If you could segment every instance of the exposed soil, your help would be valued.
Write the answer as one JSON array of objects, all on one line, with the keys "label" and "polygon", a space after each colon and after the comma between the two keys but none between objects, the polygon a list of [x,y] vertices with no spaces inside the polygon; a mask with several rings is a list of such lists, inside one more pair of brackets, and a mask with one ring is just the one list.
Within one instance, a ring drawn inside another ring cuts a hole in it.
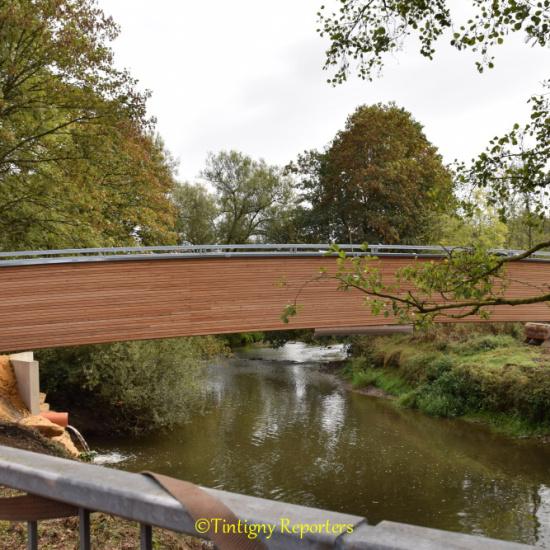
[{"label": "exposed soil", "polygon": [[0,356],[0,420],[17,420],[29,414],[19,394],[16,378],[8,356]]},{"label": "exposed soil", "polygon": [[62,447],[56,444],[43,436],[35,430],[31,429],[12,423],[0,421],[0,445],[12,447],[45,454],[53,456],[57,456],[65,458],[71,458]]}]

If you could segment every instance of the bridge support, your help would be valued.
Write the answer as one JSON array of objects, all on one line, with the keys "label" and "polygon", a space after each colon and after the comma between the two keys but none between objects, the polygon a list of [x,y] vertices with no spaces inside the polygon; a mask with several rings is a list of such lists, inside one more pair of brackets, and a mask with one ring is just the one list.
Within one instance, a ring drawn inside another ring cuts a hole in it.
[{"label": "bridge support", "polygon": [[33,351],[13,354],[9,356],[11,364],[12,364],[17,382],[18,389],[22,400],[32,415],[40,414],[39,376],[39,363],[34,360]]}]

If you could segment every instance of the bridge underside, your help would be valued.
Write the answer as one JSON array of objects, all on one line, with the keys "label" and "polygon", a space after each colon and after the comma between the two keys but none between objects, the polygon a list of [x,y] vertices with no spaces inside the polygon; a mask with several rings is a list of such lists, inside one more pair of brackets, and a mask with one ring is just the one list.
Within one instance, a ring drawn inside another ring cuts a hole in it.
[{"label": "bridge underside", "polygon": [[[3,307],[0,323],[0,352],[92,343],[197,335],[306,328],[364,327],[395,322],[372,314],[363,304],[363,295],[358,291],[339,292],[334,281],[313,282],[304,289],[298,301],[303,307],[287,326],[280,319],[284,306],[293,301],[299,287],[317,274],[320,267],[333,268],[336,260],[325,257],[255,257],[155,259],[6,266],[0,267],[0,291]],[[509,267],[513,281],[507,294],[526,297],[534,291],[527,284],[543,284],[550,281],[550,262],[520,262]],[[490,321],[550,321],[550,309],[544,303],[526,306],[504,307],[495,310]],[[387,257],[380,260],[385,277],[391,277],[395,270],[410,262],[410,258]],[[473,316],[464,320],[471,322],[481,320]]]}]

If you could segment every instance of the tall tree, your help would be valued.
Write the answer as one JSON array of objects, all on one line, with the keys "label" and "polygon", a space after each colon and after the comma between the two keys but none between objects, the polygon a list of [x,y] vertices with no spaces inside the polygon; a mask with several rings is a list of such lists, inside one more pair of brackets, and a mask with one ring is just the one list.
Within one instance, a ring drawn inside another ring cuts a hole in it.
[{"label": "tall tree", "polygon": [[421,240],[434,213],[449,211],[453,200],[451,175],[444,166],[436,148],[426,138],[419,123],[405,110],[393,104],[359,107],[348,119],[344,130],[340,131],[324,152],[311,151],[301,155],[291,169],[300,175],[305,201],[312,206],[308,217],[313,238],[318,240],[355,243],[368,242],[384,243],[417,242]]},{"label": "tall tree", "polygon": [[178,239],[179,243],[188,242],[195,245],[204,244],[211,244],[215,243],[217,239],[216,224],[216,219],[218,215],[218,209],[216,197],[207,190],[205,186],[198,184],[180,183],[174,191],[173,198],[177,212],[177,218],[176,227],[178,234]]},{"label": "tall tree", "polygon": [[145,115],[147,95],[136,91],[136,83],[127,72],[116,69],[108,42],[117,36],[118,28],[97,6],[95,0],[18,0],[18,2],[0,2],[0,222],[3,229],[0,244],[4,248],[44,247],[126,243],[130,242],[173,241],[175,235],[169,230],[174,221],[168,197],[173,182],[171,165],[160,143],[152,134],[153,124]]},{"label": "tall tree", "polygon": [[218,224],[219,240],[224,243],[245,243],[251,240],[261,240],[266,233],[267,225],[275,219],[279,213],[287,207],[293,196],[290,177],[284,175],[280,169],[274,166],[269,166],[264,160],[256,161],[248,156],[236,151],[222,152],[208,155],[206,166],[202,173],[203,177],[211,183],[218,196],[220,219]]}]

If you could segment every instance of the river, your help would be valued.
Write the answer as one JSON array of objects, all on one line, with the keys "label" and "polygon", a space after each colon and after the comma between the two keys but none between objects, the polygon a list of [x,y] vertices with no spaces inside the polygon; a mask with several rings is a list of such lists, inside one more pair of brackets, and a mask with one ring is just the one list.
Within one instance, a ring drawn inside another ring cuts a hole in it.
[{"label": "river", "polygon": [[322,367],[323,363],[343,357],[345,352],[341,346],[325,348],[289,343],[279,349],[255,348],[241,350],[232,358],[222,359],[208,367],[203,410],[197,411],[189,421],[174,432],[137,439],[95,439],[90,442],[100,453],[98,461],[133,471],[151,470],[212,487],[263,497],[366,516],[374,524],[383,519],[528,543],[550,548],[550,443],[528,440],[515,440],[494,434],[482,426],[457,420],[431,418],[417,412],[398,408],[390,401],[348,391]]}]

